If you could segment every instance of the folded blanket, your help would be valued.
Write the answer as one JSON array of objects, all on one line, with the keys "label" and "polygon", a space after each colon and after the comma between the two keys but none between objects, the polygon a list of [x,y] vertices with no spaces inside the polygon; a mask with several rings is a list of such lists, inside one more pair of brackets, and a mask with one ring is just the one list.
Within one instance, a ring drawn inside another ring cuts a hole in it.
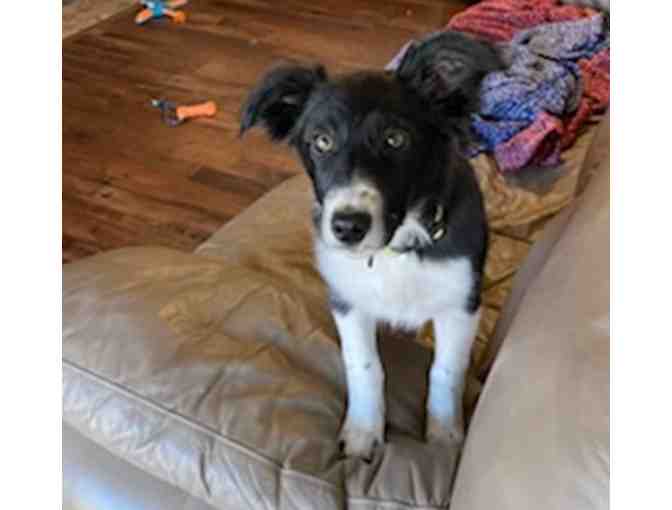
[{"label": "folded blanket", "polygon": [[497,145],[494,149],[494,155],[501,172],[510,172],[534,164],[541,166],[556,166],[560,161],[560,142],[563,132],[563,123],[557,118],[542,111],[536,120],[529,126],[504,143]]},{"label": "folded blanket", "polygon": [[[556,166],[561,162],[560,151],[570,147],[576,139],[582,126],[588,121],[593,114],[605,110],[609,101],[609,49],[596,54],[593,58],[581,60],[579,64],[584,80],[583,97],[574,115],[564,122],[559,118],[542,111],[536,117],[531,124],[513,135],[504,123],[495,123],[493,140],[499,140],[491,149],[498,164],[499,170],[505,173],[514,171],[533,164],[542,167]],[[482,130],[483,126],[475,122],[474,127]],[[489,133],[478,133],[482,136],[493,136]],[[511,134],[509,140],[503,138]]]},{"label": "folded blanket", "polygon": [[589,59],[583,59],[579,61],[579,65],[583,84],[583,96],[577,112],[565,125],[560,145],[563,150],[570,147],[578,136],[580,129],[590,118],[593,114],[604,111],[609,103],[609,87],[610,49],[604,49]]},{"label": "folded blanket", "polygon": [[[479,113],[473,116],[472,125],[476,140],[469,150],[470,157],[485,151],[493,154],[502,172],[510,172],[532,164],[543,166],[557,165],[561,161],[560,151],[573,143],[582,127],[594,113],[604,110],[609,103],[609,31],[606,17],[590,9],[560,5],[557,0],[485,0],[453,18],[447,28],[475,34],[495,42],[508,68],[486,76],[482,84]],[[409,42],[388,65],[386,69],[394,69],[403,57]]]},{"label": "folded blanket", "polygon": [[510,41],[517,32],[532,27],[551,22],[574,20],[595,14],[593,10],[581,7],[560,5],[557,0],[485,0],[453,17],[448,24],[448,28],[468,33],[493,42]]},{"label": "folded blanket", "polygon": [[592,17],[569,21],[543,24],[517,33],[511,40],[511,44],[525,46],[534,54],[539,56],[557,60],[574,60],[590,57],[597,52],[609,46],[608,34],[605,28],[605,18],[600,14]]},{"label": "folded blanket", "polygon": [[581,89],[578,68],[572,64],[563,63],[539,57],[523,45],[512,45],[506,50],[511,54],[511,58],[504,60],[509,62],[509,67],[503,71],[491,73],[482,81],[480,115],[487,118],[506,121],[522,121],[533,122],[537,115],[543,111],[560,116],[566,113],[575,111],[581,98]]}]

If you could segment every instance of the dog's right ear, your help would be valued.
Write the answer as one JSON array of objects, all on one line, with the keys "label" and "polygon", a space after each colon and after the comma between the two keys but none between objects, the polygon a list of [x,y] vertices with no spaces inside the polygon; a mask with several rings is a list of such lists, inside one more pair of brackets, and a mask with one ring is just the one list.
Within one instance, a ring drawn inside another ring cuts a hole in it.
[{"label": "dog's right ear", "polygon": [[311,93],[318,84],[327,80],[326,72],[322,66],[312,67],[292,66],[278,68],[266,74],[252,91],[244,105],[242,111],[240,129],[241,136],[250,128],[259,122],[263,124],[273,140],[278,141],[285,139],[292,130],[301,114]]}]

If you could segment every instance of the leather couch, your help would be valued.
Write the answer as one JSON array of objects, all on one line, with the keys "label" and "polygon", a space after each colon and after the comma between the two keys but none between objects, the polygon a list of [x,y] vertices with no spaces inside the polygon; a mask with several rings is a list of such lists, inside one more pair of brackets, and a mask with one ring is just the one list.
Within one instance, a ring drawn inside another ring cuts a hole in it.
[{"label": "leather couch", "polygon": [[325,289],[312,266],[309,223],[310,195],[306,177],[295,177],[272,191],[190,254],[159,247],[116,249],[63,267],[63,500],[65,509],[224,509],[440,509],[466,510],[495,509],[608,509],[609,450],[609,125],[606,117],[584,163],[579,197],[549,224],[518,273],[491,343],[492,366],[471,423],[463,453],[428,445],[422,439],[425,378],[431,355],[426,346],[381,334],[381,350],[387,370],[388,442],[370,464],[339,457],[337,437],[345,403],[345,381],[337,336],[326,305]]}]

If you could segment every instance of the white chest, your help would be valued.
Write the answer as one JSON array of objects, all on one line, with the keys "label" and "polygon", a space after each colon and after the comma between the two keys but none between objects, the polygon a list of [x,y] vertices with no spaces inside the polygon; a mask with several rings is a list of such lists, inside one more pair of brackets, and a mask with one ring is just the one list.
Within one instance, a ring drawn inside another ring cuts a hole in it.
[{"label": "white chest", "polygon": [[441,261],[419,260],[416,254],[378,254],[370,268],[365,258],[355,258],[344,252],[324,248],[319,243],[316,247],[316,256],[319,269],[328,285],[343,299],[351,305],[382,321],[401,326],[415,328],[451,308],[465,308],[473,284],[473,274],[468,259],[463,258]]}]

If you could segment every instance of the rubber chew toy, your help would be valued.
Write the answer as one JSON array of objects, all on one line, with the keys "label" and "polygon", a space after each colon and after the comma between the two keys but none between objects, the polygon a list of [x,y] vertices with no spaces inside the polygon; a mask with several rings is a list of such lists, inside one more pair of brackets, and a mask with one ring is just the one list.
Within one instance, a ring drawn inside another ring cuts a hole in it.
[{"label": "rubber chew toy", "polygon": [[176,23],[184,23],[186,20],[185,12],[174,10],[186,4],[188,0],[140,0],[140,4],[145,8],[136,15],[135,20],[136,24],[143,24],[152,19],[160,18],[164,16],[171,18],[172,21]]},{"label": "rubber chew toy", "polygon": [[152,100],[152,105],[160,109],[162,113],[162,119],[165,124],[172,127],[176,126],[191,118],[206,117],[211,117],[215,115],[217,111],[216,104],[212,101],[191,105],[178,106],[171,102],[163,100]]}]

